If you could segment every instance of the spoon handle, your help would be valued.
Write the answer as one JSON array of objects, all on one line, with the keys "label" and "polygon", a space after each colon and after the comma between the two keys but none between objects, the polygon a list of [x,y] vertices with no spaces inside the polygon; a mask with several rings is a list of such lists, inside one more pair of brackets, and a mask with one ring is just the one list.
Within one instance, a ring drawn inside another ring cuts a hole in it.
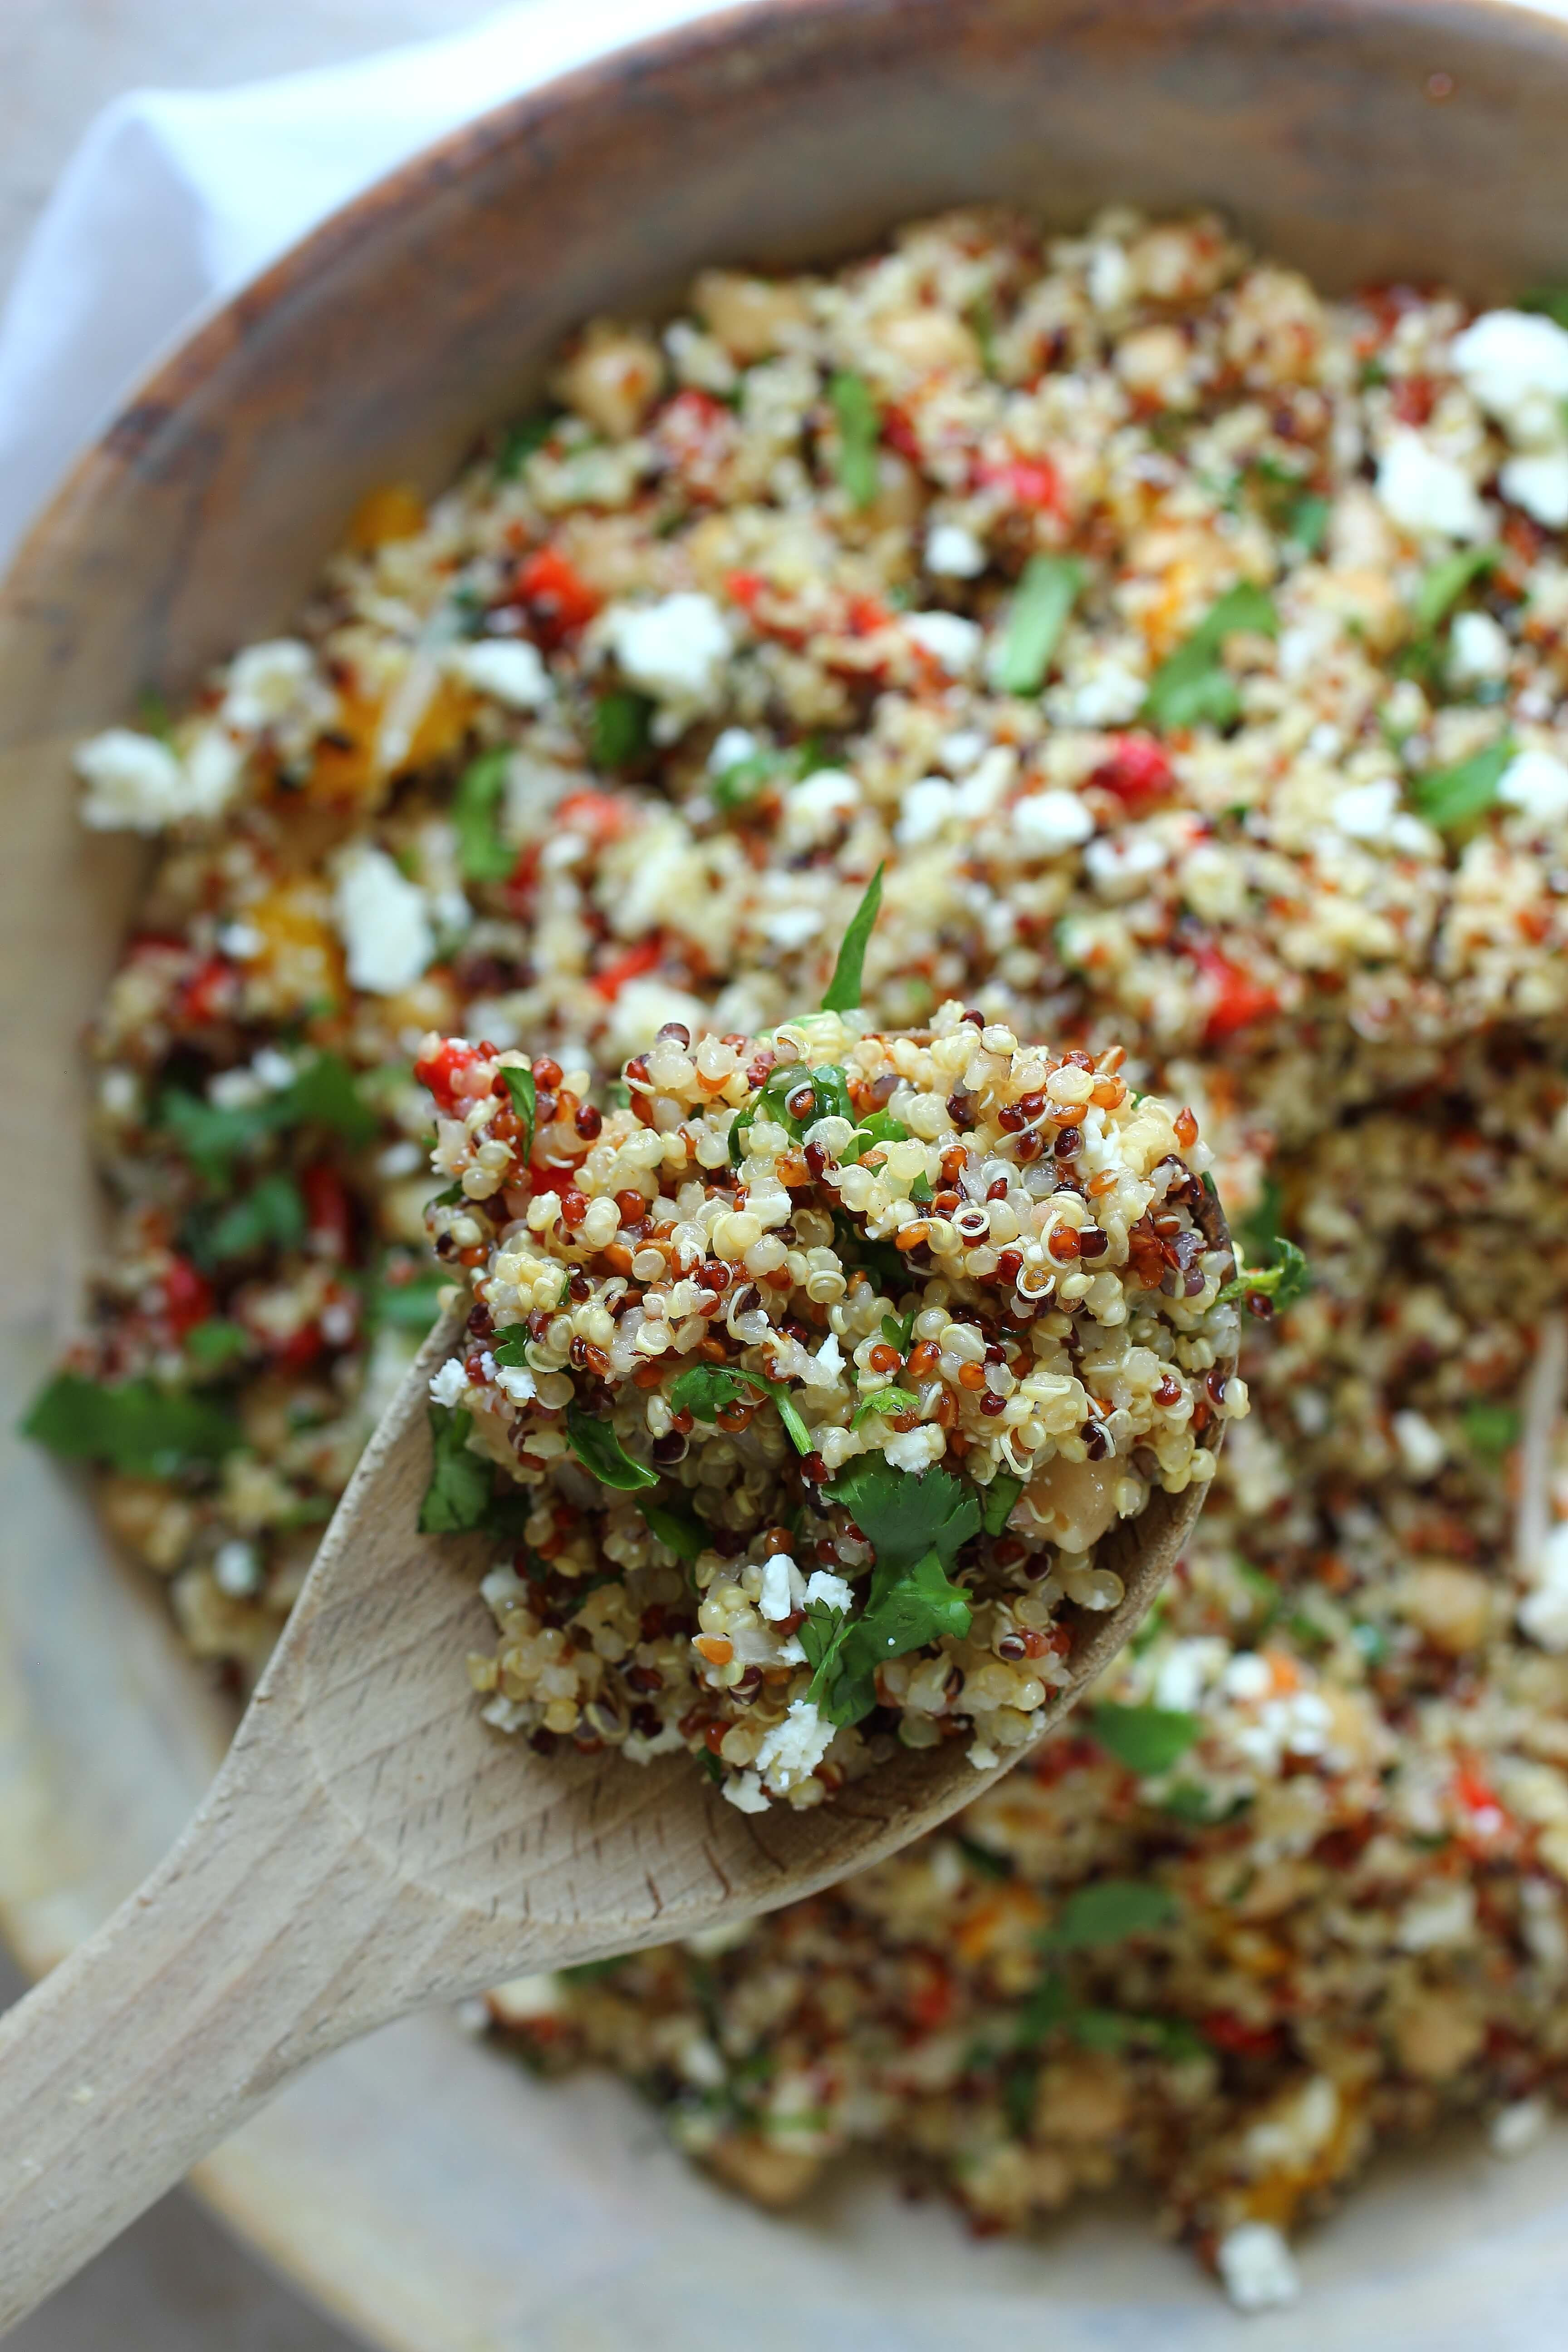
[{"label": "spoon handle", "polygon": [[376,2022],[355,1958],[375,1940],[390,1895],[385,1875],[366,1867],[289,1739],[268,1739],[265,1775],[234,1757],[176,1846],[120,1910],[0,2021],[0,2332],[16,2323],[230,2132],[304,2062]]}]

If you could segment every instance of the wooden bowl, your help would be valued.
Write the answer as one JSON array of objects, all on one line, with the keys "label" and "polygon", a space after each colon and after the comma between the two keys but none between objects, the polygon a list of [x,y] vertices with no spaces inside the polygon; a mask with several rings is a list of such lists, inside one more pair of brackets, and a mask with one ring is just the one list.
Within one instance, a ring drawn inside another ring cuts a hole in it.
[{"label": "wooden bowl", "polygon": [[[76,827],[67,751],[156,682],[177,696],[216,656],[285,620],[363,490],[392,476],[439,483],[477,425],[521,404],[559,335],[595,310],[657,305],[702,263],[830,257],[905,216],[964,198],[1022,199],[1066,226],[1116,197],[1160,209],[1217,202],[1253,239],[1335,287],[1384,276],[1443,277],[1491,299],[1568,272],[1568,32],[1542,14],[1461,0],[763,0],[612,58],[483,118],[343,211],[218,315],[159,372],[73,475],[26,544],[0,604],[0,777],[9,846],[0,865],[0,1192],[13,1241],[0,1322],[0,1901],[17,1952],[41,1970],[120,1898],[182,1822],[221,1747],[226,1718],[174,1642],[158,1596],[111,1560],[78,1480],[16,1444],[13,1422],[69,1318],[94,1221],[75,1038],[111,965],[142,860]],[[625,2089],[601,2079],[545,2090],[434,2017],[406,2024],[321,2068],[202,2169],[202,2189],[244,2233],[376,2343],[419,2352],[529,2346],[531,2352],[795,2352],[804,2330],[871,2352],[964,2352],[1038,2329],[1046,2295],[1054,2352],[1177,2331],[1188,2352],[1230,2344],[1235,2321],[1184,2261],[1106,2214],[1077,2219],[1051,2247],[973,2245],[940,2208],[915,2219],[874,2179],[834,2187],[796,2220],[757,2216],[684,2168]],[[1500,2173],[1471,2146],[1389,2167],[1305,2253],[1309,2302],[1259,2327],[1270,2348],[1388,2343],[1439,2352],[1485,2342],[1544,2352],[1568,2295],[1568,2155],[1557,2142]]]}]

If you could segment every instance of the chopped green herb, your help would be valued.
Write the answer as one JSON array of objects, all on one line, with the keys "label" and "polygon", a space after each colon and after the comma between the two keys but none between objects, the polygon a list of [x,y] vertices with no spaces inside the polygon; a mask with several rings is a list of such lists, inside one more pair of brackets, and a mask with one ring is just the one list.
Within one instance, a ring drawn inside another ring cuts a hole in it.
[{"label": "chopped green herb", "polygon": [[868,1419],[874,1416],[889,1416],[919,1411],[920,1400],[913,1392],[891,1385],[862,1399],[855,1407],[850,1426],[858,1428]]},{"label": "chopped green herb", "polygon": [[838,438],[837,469],[840,484],[855,508],[863,510],[874,504],[879,489],[879,449],[881,428],[880,412],[870,388],[864,378],[852,371],[840,371],[832,377],[827,393],[837,423]]},{"label": "chopped green herb", "polygon": [[777,753],[762,750],[729,764],[712,779],[709,788],[714,803],[729,814],[751,804],[766,787],[779,777],[784,765]]},{"label": "chopped green herb", "polygon": [[165,1090],[158,1106],[158,1122],[208,1181],[217,1187],[227,1181],[233,1160],[252,1153],[270,1137],[301,1127],[319,1127],[356,1149],[372,1142],[377,1130],[376,1118],[363,1100],[353,1072],[336,1055],[323,1053],[301,1067],[289,1086],[245,1105],[224,1108],[178,1087]]},{"label": "chopped green herb", "polygon": [[912,1310],[901,1319],[888,1315],[882,1318],[880,1327],[884,1339],[906,1357],[912,1348],[916,1313]]},{"label": "chopped green herb", "polygon": [[1240,717],[1240,692],[1223,663],[1223,645],[1229,636],[1243,632],[1277,635],[1278,617],[1271,596],[1252,583],[1240,583],[1222,596],[1199,625],[1158,669],[1151,684],[1142,715],[1148,723],[1163,730],[1185,730],[1206,722],[1222,729]]},{"label": "chopped green herb", "polygon": [[936,1468],[918,1476],[900,1471],[879,1453],[858,1457],[822,1490],[827,1498],[845,1508],[875,1550],[879,1577],[885,1570],[898,1573],[934,1549],[944,1567],[952,1565],[961,1549],[981,1528],[981,1506],[975,1494],[950,1473]]},{"label": "chopped green herb", "polygon": [[953,1840],[972,1867],[984,1876],[997,1882],[1005,1882],[1016,1875],[1013,1863],[1005,1856],[996,1853],[971,1835],[961,1832],[953,1832]]},{"label": "chopped green herb", "polygon": [[673,1411],[690,1411],[697,1419],[711,1424],[719,1413],[744,1399],[743,1392],[748,1386],[773,1398],[790,1439],[802,1454],[812,1452],[809,1432],[784,1383],[741,1368],[702,1364],[693,1366],[678,1375],[668,1391],[668,1402]]},{"label": "chopped green herb", "polygon": [[465,1411],[432,1403],[426,1408],[433,1446],[433,1467],[416,1523],[420,1533],[468,1532],[484,1525],[490,1506],[492,1477],[489,1463],[467,1448],[473,1418]]},{"label": "chopped green herb", "polygon": [[998,1537],[1005,1531],[1013,1508],[1023,1490],[1024,1480],[1008,1474],[999,1472],[981,1492],[983,1529],[988,1536]]},{"label": "chopped green herb", "polygon": [[205,1210],[195,1212],[184,1228],[187,1245],[197,1265],[205,1271],[269,1247],[287,1249],[297,1246],[304,1238],[308,1223],[305,1202],[298,1185],[290,1176],[276,1171],[259,1180],[247,1194],[215,1213]]},{"label": "chopped green herb", "polygon": [[510,1369],[528,1368],[527,1351],[531,1339],[527,1323],[510,1327],[490,1344],[490,1351],[494,1362],[500,1367]]},{"label": "chopped green herb", "polygon": [[555,1971],[562,1979],[572,1984],[590,1983],[610,1977],[623,1968],[633,1955],[624,1954],[572,1965]]},{"label": "chopped green herb", "polygon": [[713,1535],[693,1514],[647,1500],[639,1500],[637,1507],[651,1532],[682,1560],[689,1564],[713,1545]]},{"label": "chopped green herb", "polygon": [[640,761],[649,748],[654,705],[651,698],[629,689],[614,689],[599,697],[595,702],[591,728],[591,755],[595,767],[608,770],[626,769]]},{"label": "chopped green herb", "polygon": [[451,813],[460,869],[465,880],[495,884],[508,879],[517,862],[517,851],[500,832],[498,821],[506,793],[510,756],[508,747],[499,746],[479,754],[461,773],[453,800]]},{"label": "chopped green herb", "polygon": [[537,1107],[537,1087],[532,1071],[507,1066],[502,1068],[501,1075],[516,1115],[521,1122],[524,1129],[523,1156],[525,1160],[531,1156],[535,1131]]},{"label": "chopped green herb", "polygon": [[1016,2015],[1014,2036],[1019,2049],[1037,2049],[1050,2034],[1066,2023],[1072,2006],[1066,1984],[1055,1969],[1048,1970],[1029,1993]]},{"label": "chopped green herb", "polygon": [[1493,1465],[1500,1463],[1518,1442],[1521,1416],[1514,1407],[1496,1402],[1477,1401],[1465,1407],[1461,1418],[1465,1438],[1471,1450]]},{"label": "chopped green herb", "polygon": [[103,1463],[130,1475],[171,1478],[187,1468],[214,1463],[245,1443],[238,1424],[226,1412],[203,1400],[142,1381],[105,1386],[77,1374],[60,1373],[44,1386],[20,1425],[22,1433],[64,1458]]},{"label": "chopped green herb", "polygon": [[185,1351],[195,1363],[205,1370],[218,1370],[249,1353],[253,1344],[250,1336],[242,1326],[231,1320],[214,1317],[188,1330],[184,1343]]},{"label": "chopped green herb", "polygon": [[867,1152],[879,1145],[909,1139],[909,1130],[902,1122],[885,1111],[877,1111],[862,1119],[840,1155],[841,1164],[856,1164]]},{"label": "chopped green herb", "polygon": [[1129,1770],[1141,1777],[1152,1777],[1169,1770],[1198,1738],[1204,1725],[1197,1715],[1150,1706],[1128,1706],[1104,1702],[1091,1709],[1089,1726],[1093,1738]]},{"label": "chopped green herb", "polygon": [[658,1485],[658,1473],[628,1456],[610,1423],[595,1417],[577,1402],[567,1405],[565,1418],[568,1442],[580,1461],[603,1484],[617,1491],[631,1492]]},{"label": "chopped green herb", "polygon": [[1166,1888],[1150,1883],[1110,1877],[1078,1888],[1067,1902],[1055,1927],[1041,1939],[1047,1949],[1058,1950],[1098,1948],[1170,1925],[1178,1917],[1177,1906]]},{"label": "chopped green herb", "polygon": [[1431,633],[1443,621],[1471,583],[1481,573],[1493,570],[1501,560],[1504,551],[1492,544],[1458,550],[1425,573],[1419,585],[1415,608],[1416,621],[1423,632]]},{"label": "chopped green herb", "polygon": [[1278,1310],[1296,1303],[1311,1286],[1310,1268],[1305,1255],[1295,1243],[1282,1236],[1276,1242],[1276,1261],[1270,1267],[1243,1272],[1223,1286],[1217,1296],[1217,1303],[1244,1302],[1255,1295],[1268,1298]]},{"label": "chopped green herb", "polygon": [[515,478],[521,471],[527,460],[547,444],[560,418],[560,411],[548,408],[512,424],[504,432],[497,456],[496,467],[498,478],[504,481]]},{"label": "chopped green herb", "polygon": [[1306,492],[1294,501],[1287,512],[1284,524],[1284,535],[1310,556],[1316,555],[1322,547],[1331,509],[1331,500],[1321,493]]},{"label": "chopped green herb", "polygon": [[1009,612],[995,669],[995,682],[1003,692],[1021,696],[1037,693],[1044,685],[1061,631],[1082,588],[1085,576],[1083,564],[1074,558],[1038,554],[1031,557],[1022,575]]},{"label": "chopped green herb", "polygon": [[1417,814],[1440,831],[1460,827],[1484,814],[1497,800],[1499,783],[1515,756],[1515,745],[1506,736],[1452,766],[1426,772],[1413,784],[1411,796]]},{"label": "chopped green herb", "polygon": [[1539,287],[1520,297],[1519,307],[1525,310],[1544,314],[1553,320],[1558,325],[1568,329],[1568,288]]},{"label": "chopped green herb", "polygon": [[879,864],[849,925],[840,949],[830,984],[822,1001],[822,1011],[842,1013],[858,1010],[864,1000],[863,970],[866,952],[881,905],[884,865]]},{"label": "chopped green herb", "polygon": [[699,1760],[711,1781],[717,1786],[721,1786],[725,1777],[724,1768],[720,1759],[710,1750],[703,1747],[699,1752]]}]

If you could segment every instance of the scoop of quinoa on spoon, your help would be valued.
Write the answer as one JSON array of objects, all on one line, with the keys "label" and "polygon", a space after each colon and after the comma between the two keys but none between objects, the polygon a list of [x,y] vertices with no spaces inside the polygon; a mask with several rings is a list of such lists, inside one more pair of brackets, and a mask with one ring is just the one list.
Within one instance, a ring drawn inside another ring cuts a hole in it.
[{"label": "scoop of quinoa on spoon", "polygon": [[438,1106],[434,1166],[448,1181],[427,1213],[436,1251],[471,1287],[467,1347],[431,1383],[437,1455],[423,1527],[493,1527],[512,1547],[482,1588],[499,1628],[495,1651],[469,1661],[488,1720],[547,1749],[562,1739],[616,1745],[634,1760],[688,1748],[743,1811],[816,1804],[893,1751],[962,1736],[979,1767],[1028,1740],[1050,1693],[1066,1685],[1079,1617],[1116,1606],[1122,1580],[1095,1561],[1100,1539],[1149,1500],[1212,1478],[1223,1424],[1247,1410],[1236,1360],[1240,1285],[1193,1112],[1130,1092],[1120,1051],[1053,1053],[950,1003],[921,1034],[874,1032],[855,1007],[874,883],[822,1011],[761,1037],[702,1034],[673,1023],[624,1068],[624,1104],[601,1111],[587,1101],[587,1074],[487,1045],[429,1037],[417,1067]]}]

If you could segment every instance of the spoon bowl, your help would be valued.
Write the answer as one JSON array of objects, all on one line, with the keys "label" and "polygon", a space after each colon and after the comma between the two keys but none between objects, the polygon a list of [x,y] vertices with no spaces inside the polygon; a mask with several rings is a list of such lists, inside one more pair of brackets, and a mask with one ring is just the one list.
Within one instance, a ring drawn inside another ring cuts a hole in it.
[{"label": "spoon bowl", "polygon": [[[416,1524],[431,1463],[426,1402],[430,1375],[454,1351],[463,1322],[453,1309],[431,1332],[362,1458],[212,1790],[167,1858],[124,1906],[0,2023],[0,2329],[20,2318],[303,2065],[395,2017],[499,1982],[695,1934],[806,1895],[895,1851],[968,1802],[1025,1753],[977,1770],[958,1739],[897,1756],[814,1810],[742,1813],[681,1754],[635,1767],[616,1752],[544,1757],[484,1726],[462,1667],[489,1622],[478,1587],[496,1538],[418,1535]],[[1084,1630],[1069,1658],[1071,1680],[1041,1707],[1034,1739],[1057,1722],[1134,1632],[1189,1538],[1205,1489],[1153,1493],[1144,1511],[1102,1538],[1096,1559],[1122,1578],[1123,1599]],[[1206,1192],[1199,1218],[1211,1248],[1230,1245],[1218,1200]]]}]

